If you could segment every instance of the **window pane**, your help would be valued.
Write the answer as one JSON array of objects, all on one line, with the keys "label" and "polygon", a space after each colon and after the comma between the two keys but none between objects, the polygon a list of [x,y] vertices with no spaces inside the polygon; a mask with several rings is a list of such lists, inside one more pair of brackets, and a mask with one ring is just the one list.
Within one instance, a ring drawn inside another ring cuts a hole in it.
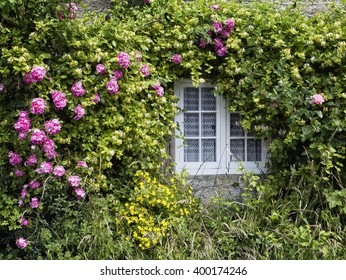
[{"label": "window pane", "polygon": [[202,139],[202,161],[205,162],[215,162],[216,160],[216,140],[214,139]]},{"label": "window pane", "polygon": [[187,87],[185,88],[184,89],[184,109],[190,111],[198,111],[199,109],[199,93],[198,88],[191,87]]},{"label": "window pane", "polygon": [[245,160],[245,156],[244,141],[246,140],[240,139],[231,139],[230,142],[231,162],[239,161],[243,161]]},{"label": "window pane", "polygon": [[202,136],[213,137],[211,136],[216,136],[216,113],[202,113]]},{"label": "window pane", "polygon": [[201,88],[201,104],[202,110],[207,111],[215,111],[216,109],[216,98],[213,93],[214,88]]},{"label": "window pane", "polygon": [[233,137],[240,136],[244,136],[244,131],[241,126],[240,123],[241,118],[239,113],[231,113],[230,116],[230,136]]},{"label": "window pane", "polygon": [[184,116],[184,132],[185,136],[195,137],[199,137],[199,113],[185,113]]},{"label": "window pane", "polygon": [[197,139],[187,139],[186,141],[186,145],[184,148],[184,162],[199,162],[199,140]]},{"label": "window pane", "polygon": [[261,140],[249,139],[247,141],[247,161],[261,161]]}]

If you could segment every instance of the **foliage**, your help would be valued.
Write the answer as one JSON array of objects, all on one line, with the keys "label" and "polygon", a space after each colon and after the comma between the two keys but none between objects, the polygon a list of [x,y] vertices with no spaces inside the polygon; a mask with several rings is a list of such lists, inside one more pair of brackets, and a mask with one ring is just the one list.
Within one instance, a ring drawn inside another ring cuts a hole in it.
[{"label": "foliage", "polygon": [[[8,4],[0,3],[0,11],[3,16],[0,22],[0,172],[3,184],[0,193],[0,244],[3,258],[50,258],[54,259],[139,258],[329,258],[344,256],[341,244],[345,222],[344,191],[346,151],[345,82],[345,11],[342,6],[331,6],[327,11],[307,18],[298,5],[281,8],[272,3],[250,3],[198,0],[193,2],[156,0],[146,4],[135,1],[113,1],[113,9],[107,14],[86,13],[78,17],[74,6],[65,1],[13,0]],[[233,215],[203,215],[188,191],[180,188],[185,184],[176,176],[170,177],[163,171],[169,158],[166,147],[176,126],[173,120],[177,110],[172,83],[182,77],[191,77],[195,85],[208,81],[217,85],[218,91],[229,100],[229,109],[243,114],[242,125],[246,130],[253,129],[258,136],[268,138],[271,174],[263,181],[258,177],[244,174],[244,178],[257,194],[245,201],[246,211],[234,203],[222,210]],[[20,236],[29,239],[29,246],[23,250],[16,248],[15,243]],[[49,141],[38,142],[35,129],[45,131]],[[28,164],[27,158],[34,154],[38,163]],[[63,167],[66,173],[57,175],[56,167]],[[62,127],[52,133],[52,127],[54,123]],[[199,231],[189,231],[200,224],[204,225]],[[33,181],[41,183],[38,188],[31,185]],[[302,248],[313,248],[305,254]]]}]

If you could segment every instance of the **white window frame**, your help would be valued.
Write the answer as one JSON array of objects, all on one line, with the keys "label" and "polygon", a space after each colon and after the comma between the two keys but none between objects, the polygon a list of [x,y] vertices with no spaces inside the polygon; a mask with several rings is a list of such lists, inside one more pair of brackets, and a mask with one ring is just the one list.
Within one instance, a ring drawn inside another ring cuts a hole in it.
[{"label": "white window frame", "polygon": [[[231,162],[230,159],[231,155],[229,147],[230,147],[230,113],[227,108],[227,103],[224,97],[217,95],[216,98],[216,162],[184,162],[184,137],[181,136],[184,135],[184,111],[182,110],[184,108],[184,87],[193,87],[192,81],[189,79],[182,79],[174,83],[174,89],[175,93],[178,98],[178,106],[181,110],[175,117],[175,121],[178,127],[175,132],[176,136],[175,143],[175,153],[176,171],[186,170],[191,175],[205,175],[228,174],[241,174],[240,166],[249,171],[257,174],[266,172],[265,168],[266,156],[266,145],[263,139],[261,139],[261,161],[255,162],[246,161],[246,157],[244,162]],[[213,85],[206,83],[199,86],[198,88],[207,87],[214,87]],[[245,137],[235,137],[236,139],[245,138],[245,144],[248,139],[253,139],[253,137],[248,137],[245,133]],[[202,139],[202,137],[197,137],[198,139]],[[201,108],[198,112],[201,113]]]}]

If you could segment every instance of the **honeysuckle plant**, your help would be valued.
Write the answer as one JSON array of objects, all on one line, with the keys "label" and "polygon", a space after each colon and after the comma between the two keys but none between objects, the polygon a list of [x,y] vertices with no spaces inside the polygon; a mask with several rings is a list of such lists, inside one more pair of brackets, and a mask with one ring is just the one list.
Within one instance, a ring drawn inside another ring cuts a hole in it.
[{"label": "honeysuckle plant", "polygon": [[[65,211],[59,199],[71,204],[71,210],[92,202],[92,197],[120,196],[116,203],[123,203],[133,195],[131,181],[139,170],[157,177],[169,156],[165,148],[175,129],[174,116],[178,111],[176,98],[173,92],[173,81],[183,77],[190,77],[196,85],[209,81],[217,86],[217,94],[223,94],[229,101],[229,110],[241,112],[243,129],[255,131],[257,136],[269,139],[270,167],[274,174],[282,169],[289,170],[291,164],[302,164],[308,159],[313,159],[323,172],[325,181],[344,180],[345,150],[345,85],[344,81],[346,49],[345,11],[340,7],[331,7],[328,12],[317,14],[309,18],[297,7],[280,9],[272,3],[260,3],[244,4],[231,1],[216,1],[199,0],[191,2],[180,0],[165,1],[161,0],[144,1],[131,7],[122,3],[114,3],[112,10],[107,13],[77,15],[79,2],[55,1],[28,1],[24,4],[19,0],[7,5],[0,4],[0,12],[5,15],[0,22],[0,115],[0,170],[3,181],[0,199],[0,227],[12,231],[18,248],[26,250],[35,245],[35,228],[43,227],[50,221],[58,219],[59,211]],[[339,207],[345,195],[332,188],[324,191],[332,207]],[[142,240],[142,235],[133,240]]]}]

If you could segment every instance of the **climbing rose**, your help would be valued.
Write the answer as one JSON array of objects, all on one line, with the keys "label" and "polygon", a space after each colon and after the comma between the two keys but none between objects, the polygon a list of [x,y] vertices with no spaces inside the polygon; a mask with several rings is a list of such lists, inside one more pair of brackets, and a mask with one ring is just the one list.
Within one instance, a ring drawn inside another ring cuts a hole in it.
[{"label": "climbing rose", "polygon": [[15,171],[16,176],[21,177],[24,175],[22,171],[18,169],[16,170]]},{"label": "climbing rose", "polygon": [[161,85],[160,87],[160,84],[156,84],[152,85],[152,88],[156,90],[156,92],[157,96],[162,97],[164,94],[164,89]]},{"label": "climbing rose", "polygon": [[31,103],[31,105],[30,110],[32,114],[43,114],[45,109],[46,105],[45,101],[41,98],[34,98]]},{"label": "climbing rose", "polygon": [[150,75],[149,68],[146,64],[143,64],[140,68],[140,72],[146,77],[148,77]]},{"label": "climbing rose", "polygon": [[48,139],[44,141],[44,144],[42,149],[46,154],[49,160],[50,159],[55,158],[57,156],[57,152],[56,154],[54,146],[54,141],[50,139]]},{"label": "climbing rose", "polygon": [[53,120],[46,121],[45,126],[45,130],[51,135],[53,135],[61,131],[61,126],[58,119],[51,119]]},{"label": "climbing rose", "polygon": [[77,165],[79,167],[88,168],[88,166],[86,162],[84,161],[79,161]]},{"label": "climbing rose", "polygon": [[40,187],[40,182],[34,181],[30,181],[29,185],[31,189],[36,189]]},{"label": "climbing rose", "polygon": [[212,26],[213,26],[215,33],[217,34],[221,33],[222,29],[222,23],[220,22],[213,22]]},{"label": "climbing rose", "polygon": [[211,5],[211,9],[215,10],[219,10],[220,9],[219,5]]},{"label": "climbing rose", "polygon": [[38,66],[34,66],[31,71],[30,74],[31,72],[31,77],[33,82],[37,82],[41,81],[44,77],[46,73],[46,71],[44,67]]},{"label": "climbing rose", "polygon": [[67,103],[65,94],[60,92],[56,90],[53,90],[51,93],[53,99],[53,103],[54,103],[58,110],[62,110],[66,105],[66,103]]},{"label": "climbing rose", "polygon": [[30,206],[33,210],[34,209],[39,207],[40,203],[39,204],[39,199],[36,197],[34,197],[31,199]]},{"label": "climbing rose", "polygon": [[83,96],[86,92],[86,90],[84,89],[81,81],[74,83],[71,89],[72,94],[78,97]]},{"label": "climbing rose", "polygon": [[311,99],[310,103],[313,104],[317,104],[319,105],[323,103],[324,101],[324,99],[322,95],[320,94],[313,94],[315,95],[311,96]]},{"label": "climbing rose", "polygon": [[44,131],[38,129],[34,129],[33,133],[32,133],[30,141],[34,144],[38,145],[43,144],[46,139],[46,135]]},{"label": "climbing rose", "polygon": [[106,84],[107,91],[111,94],[117,94],[119,90],[119,87],[116,79],[113,79]]},{"label": "climbing rose", "polygon": [[221,36],[225,39],[229,37],[230,36],[230,32],[227,30],[223,29],[221,33]]},{"label": "climbing rose", "polygon": [[30,126],[31,124],[30,120],[26,111],[21,111],[19,117],[18,121],[14,124],[14,128],[20,133],[26,133],[30,130]]},{"label": "climbing rose", "polygon": [[21,195],[22,199],[24,199],[28,193],[27,189],[23,187],[22,192],[21,190]]},{"label": "climbing rose", "polygon": [[234,19],[227,19],[225,22],[225,30],[230,31],[232,31],[234,28],[235,24]]},{"label": "climbing rose", "polygon": [[15,166],[21,163],[22,161],[22,159],[18,154],[11,151],[9,153],[9,161],[11,165]]},{"label": "climbing rose", "polygon": [[0,83],[0,91],[1,93],[4,89],[4,84]]},{"label": "climbing rose", "polygon": [[78,176],[70,176],[68,177],[68,181],[70,185],[70,186],[74,187],[78,187],[80,184],[80,177]]},{"label": "climbing rose", "polygon": [[69,5],[69,10],[73,13],[77,12],[79,9],[78,5],[74,2],[71,2]]},{"label": "climbing rose", "polygon": [[47,173],[51,173],[52,171],[52,164],[49,162],[42,162],[39,169],[37,169],[37,172],[40,174]]},{"label": "climbing rose", "polygon": [[104,65],[102,64],[98,64],[96,67],[96,72],[102,75],[103,74],[106,72],[106,69]]},{"label": "climbing rose", "polygon": [[56,166],[54,169],[53,174],[58,177],[62,177],[65,173],[65,170],[63,166]]},{"label": "climbing rose", "polygon": [[216,54],[221,57],[222,57],[227,55],[227,51],[226,47],[223,46],[221,47],[220,48],[216,50]]},{"label": "climbing rose", "polygon": [[26,73],[24,76],[24,82],[25,84],[29,84],[33,83],[33,79],[31,73],[29,72],[30,73]]},{"label": "climbing rose", "polygon": [[84,189],[80,188],[76,188],[74,191],[74,192],[76,195],[78,200],[81,200],[83,197],[84,199],[85,193]]},{"label": "climbing rose", "polygon": [[182,60],[182,57],[178,54],[174,54],[172,57],[172,62],[175,64],[180,64]]},{"label": "climbing rose", "polygon": [[147,4],[151,2],[151,0],[144,0],[144,3]]},{"label": "climbing rose", "polygon": [[113,73],[113,78],[118,80],[122,78],[123,77],[123,73],[119,70],[114,70]]},{"label": "climbing rose", "polygon": [[200,44],[198,45],[202,48],[204,48],[210,43],[208,41],[203,39],[202,37],[200,40]]},{"label": "climbing rose", "polygon": [[128,68],[130,64],[130,60],[129,55],[125,52],[120,52],[118,55],[118,63],[122,68],[126,69]]},{"label": "climbing rose", "polygon": [[23,216],[21,217],[21,221],[20,221],[22,226],[26,226],[25,227],[29,225],[29,220],[27,219]]},{"label": "climbing rose", "polygon": [[33,166],[37,163],[37,159],[35,155],[33,154],[31,154],[28,158],[25,163],[26,165]]},{"label": "climbing rose", "polygon": [[27,247],[28,243],[29,242],[25,239],[21,237],[16,241],[17,248],[18,247],[20,249],[25,249],[23,248]]},{"label": "climbing rose", "polygon": [[78,104],[75,109],[74,111],[76,114],[77,115],[73,118],[76,120],[79,120],[84,116],[85,112],[84,108],[79,104]]},{"label": "climbing rose", "polygon": [[97,93],[93,95],[93,101],[94,103],[98,103],[100,101],[100,97],[98,93]]}]

